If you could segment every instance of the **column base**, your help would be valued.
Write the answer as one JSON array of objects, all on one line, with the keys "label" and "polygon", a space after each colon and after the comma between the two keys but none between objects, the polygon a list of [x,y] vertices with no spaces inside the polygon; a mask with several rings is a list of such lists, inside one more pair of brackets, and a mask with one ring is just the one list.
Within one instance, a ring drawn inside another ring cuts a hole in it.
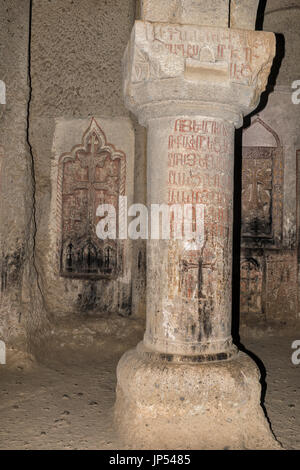
[{"label": "column base", "polygon": [[198,449],[281,449],[280,445],[274,438],[260,404],[261,389],[259,381],[259,371],[255,364],[246,354],[239,352],[234,359],[206,364],[186,364],[171,363],[158,357],[153,353],[144,354],[137,348],[126,353],[120,360],[117,371],[117,398],[115,408],[115,421],[124,444],[132,449],[185,450]]}]

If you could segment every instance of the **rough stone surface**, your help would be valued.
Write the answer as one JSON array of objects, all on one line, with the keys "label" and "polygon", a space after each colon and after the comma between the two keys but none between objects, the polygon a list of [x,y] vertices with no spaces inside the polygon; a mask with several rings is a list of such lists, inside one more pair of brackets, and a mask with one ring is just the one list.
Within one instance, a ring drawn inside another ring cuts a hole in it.
[{"label": "rough stone surface", "polygon": [[148,193],[148,204],[162,204],[173,205],[198,204],[202,206],[204,211],[204,240],[198,245],[192,241],[173,240],[169,241],[149,240],[147,254],[147,327],[144,342],[153,349],[170,354],[232,354],[231,331],[231,263],[232,223],[233,167],[234,126],[222,120],[207,119],[198,115],[181,118],[164,118],[150,120],[148,128],[148,176],[150,183]]},{"label": "rough stone surface", "polygon": [[222,27],[228,27],[229,21],[229,0],[212,0],[208,2],[204,0],[141,0],[141,19],[145,21],[158,22],[175,23],[184,24],[211,25]]},{"label": "rough stone surface", "polygon": [[[146,318],[146,240],[135,240],[133,246],[132,275],[132,316]],[[135,134],[135,163],[134,174],[135,178],[134,193],[134,203],[147,205],[147,169],[146,158],[147,136],[146,129],[138,124],[136,120],[134,120]]]},{"label": "rough stone surface", "polygon": [[240,29],[255,30],[257,13],[257,9],[259,4],[259,0],[231,0],[230,5],[230,27]]},{"label": "rough stone surface", "polygon": [[32,119],[51,117],[86,117],[94,115],[109,116],[117,116],[128,115],[122,98],[121,69],[122,58],[134,20],[135,10],[135,0],[116,0],[109,2],[94,0],[54,0],[50,2],[42,0],[33,0],[31,53],[32,97]]},{"label": "rough stone surface", "polygon": [[[138,115],[140,122],[148,126],[148,204],[202,204],[204,208],[205,228],[204,243],[198,248],[187,247],[182,241],[149,241],[147,256],[147,326],[144,343],[154,350],[168,354],[195,354],[228,355],[233,354],[230,331],[231,285],[232,198],[233,192],[233,147],[234,125],[240,125],[241,115],[251,110],[265,87],[274,52],[274,36],[270,33],[247,32],[194,26],[176,26],[137,21],[125,54],[124,64],[125,74],[124,92],[127,106]],[[246,75],[237,72],[243,67],[243,60],[249,61]],[[230,42],[230,48],[220,46],[220,40]],[[181,38],[182,46],[178,52],[175,42]],[[193,47],[189,42],[198,41],[199,45]],[[187,59],[193,49],[195,58]],[[216,63],[217,53],[222,57]],[[253,49],[248,46],[254,43]]]},{"label": "rough stone surface", "polygon": [[[132,446],[170,449],[195,448],[268,448],[277,446],[260,407],[258,375],[254,374],[247,357],[241,365],[231,338],[232,228],[233,198],[234,127],[241,126],[242,117],[256,107],[261,94],[265,89],[275,52],[274,34],[239,30],[166,24],[136,21],[125,55],[124,64],[124,94],[126,104],[148,128],[148,205],[153,208],[155,204],[176,205],[184,210],[188,204],[201,207],[203,214],[203,230],[191,239],[182,240],[182,222],[170,219],[161,225],[171,225],[171,236],[163,240],[160,235],[147,242],[147,324],[143,344],[123,357],[118,365],[118,383],[115,416],[122,437]],[[203,417],[203,403],[207,395],[209,405]],[[238,369],[243,378],[231,381]],[[245,384],[250,395],[245,400]],[[179,228],[181,240],[174,234]],[[201,366],[197,362],[211,362]]]},{"label": "rough stone surface", "polygon": [[[120,440],[113,425],[113,406],[115,398],[116,375],[115,368],[122,353],[131,348],[141,339],[142,325],[138,331],[137,326],[131,319],[102,320],[80,319],[74,317],[70,320],[52,326],[54,343],[42,364],[33,363],[31,358],[15,351],[8,351],[8,363],[5,369],[1,367],[0,406],[1,427],[0,432],[1,450],[34,449],[97,449],[113,451],[127,449]],[[243,337],[244,345],[263,361],[266,369],[267,389],[263,401],[275,434],[285,449],[300,450],[300,415],[297,411],[300,405],[299,367],[291,363],[291,344],[295,337],[294,329],[288,332],[283,329],[273,332],[273,336],[265,336],[258,328],[252,338]]]},{"label": "rough stone surface", "polygon": [[[275,53],[275,36],[271,33],[267,33],[185,25],[172,25],[137,21],[133,29],[130,42],[125,53],[124,64],[124,94],[127,107],[138,115],[142,125],[153,113],[154,107],[161,104],[164,111],[172,115],[180,114],[175,105],[186,101],[186,114],[191,114],[191,101],[195,109],[196,103],[200,114],[200,105],[205,113],[209,107],[210,116],[216,106],[222,104],[224,112],[229,107],[238,114],[237,123],[242,126],[241,114],[247,114],[257,107],[261,94],[265,89]],[[144,108],[150,103],[149,114]],[[163,104],[168,100],[168,108]]]},{"label": "rough stone surface", "polygon": [[[58,160],[63,156],[69,159],[96,115],[107,136],[114,131],[109,141],[127,154],[122,142],[130,142],[130,155],[134,154],[132,129],[122,97],[121,60],[134,18],[135,1],[63,0],[0,0],[0,79],[6,83],[7,103],[4,107],[0,83],[0,340],[4,339],[8,347],[37,349],[41,343],[54,344],[45,335],[51,333],[63,358],[67,342],[73,370],[61,374],[69,374],[68,393],[74,392],[73,372],[86,381],[91,394],[97,394],[95,383],[107,387],[106,376],[110,352],[125,350],[122,332],[134,327],[129,319],[116,319],[111,313],[146,315],[146,252],[143,240],[135,243],[132,258],[129,245],[118,265],[125,267],[125,274],[117,279],[80,279],[82,263],[67,265],[57,214]],[[241,125],[241,116],[254,109],[265,86],[274,50],[273,38],[247,30],[254,30],[257,0],[232,1],[229,15],[229,0],[200,1],[190,0],[165,1],[143,0],[141,15],[149,26],[134,29],[138,47],[129,59],[131,88],[127,88],[127,105],[149,129],[149,171],[161,185],[149,185],[148,192],[153,201],[169,200],[164,191],[166,178],[172,199],[191,197],[195,185],[207,194],[210,225],[217,230],[228,227],[225,214],[233,205],[225,199],[211,202],[213,185],[217,194],[224,189],[223,168],[182,169],[181,158],[190,163],[209,147],[199,166],[218,156],[218,135],[197,128],[199,119],[231,127]],[[274,0],[267,2],[264,29],[277,32],[277,59],[272,70],[272,87],[281,64],[274,93],[262,101],[259,111],[244,134],[241,290],[241,325],[261,334],[259,328],[270,329],[289,324],[298,332],[300,267],[298,250],[300,210],[300,131],[299,106],[291,105],[291,82],[299,79],[299,2],[295,0]],[[156,250],[162,265],[168,272],[168,280],[177,280],[170,292],[164,282],[155,283],[163,273],[156,269],[149,249],[148,311],[152,313],[144,340],[148,346],[163,352],[157,357],[138,353],[134,360],[142,369],[150,356],[153,370],[161,378],[178,368],[179,398],[189,408],[182,392],[183,363],[192,361],[185,370],[194,377],[202,370],[212,371],[207,365],[194,365],[198,360],[207,361],[222,350],[234,354],[230,338],[229,295],[222,298],[210,286],[229,285],[229,255],[223,272],[219,272],[224,242],[203,248],[202,257],[182,256],[181,247],[171,246],[166,257],[163,249]],[[97,445],[96,431],[103,446],[113,448],[106,441],[106,427],[113,433],[106,409],[112,405],[112,380],[103,396],[104,425],[92,411],[85,415],[94,429],[76,444],[64,434],[72,419],[57,416],[56,404],[39,379],[41,371],[28,355],[24,360],[18,351],[12,376],[12,395],[19,387],[20,369],[31,370],[35,376],[32,385],[4,404],[1,410],[2,433],[18,427],[18,442],[27,449],[28,413],[33,424],[29,432],[32,441],[41,446],[60,445],[63,437],[68,447]],[[146,133],[133,118],[136,140],[135,147],[134,178],[130,176],[126,190],[137,203],[145,203],[147,189],[146,166]],[[279,397],[275,378],[270,410],[281,423],[281,438],[297,447],[293,421],[294,394],[298,386]],[[73,363],[80,357],[79,342],[87,359],[96,339],[101,337],[101,327],[110,339],[104,341],[99,370],[98,363],[84,372]],[[70,336],[62,337],[55,326],[62,326],[54,315],[54,326],[48,322],[47,313],[72,314],[75,326]],[[47,423],[51,438],[45,443],[35,403],[29,398],[36,392],[45,422],[52,402],[53,427]],[[44,377],[56,400],[61,390],[59,375],[48,371]],[[278,374],[282,383],[289,378],[289,367],[278,359]],[[257,442],[238,437],[232,447],[256,446]],[[97,314],[95,331],[89,322],[83,324],[83,314]],[[125,384],[124,401],[129,406],[124,411],[135,413],[135,406],[126,395],[126,379],[120,375]],[[256,390],[255,408],[258,402],[257,376],[245,360]],[[80,216],[81,235],[88,238],[89,232],[84,230],[85,218]],[[168,169],[165,161],[157,161],[154,153],[168,155]],[[237,398],[241,387],[247,396],[247,389],[241,378],[236,387]],[[160,298],[165,298],[163,323],[154,320],[161,319]],[[73,206],[66,222],[78,221]],[[81,399],[77,395],[71,412],[75,414]],[[282,345],[281,358],[290,347],[291,341]],[[289,425],[285,428],[285,405],[289,412]],[[181,254],[181,271],[173,266]],[[21,421],[13,419],[20,404]],[[141,404],[147,414],[147,406],[133,389]],[[100,382],[89,379],[100,371]],[[158,424],[168,431],[168,424],[161,419]],[[133,174],[133,157],[126,174]],[[232,132],[226,142],[232,151]],[[74,425],[85,426],[77,415]],[[173,301],[175,310],[173,317],[168,310]],[[159,365],[169,361],[163,374]],[[151,105],[154,98],[162,101],[161,105]],[[200,292],[200,317],[196,299]],[[232,176],[232,158],[227,173]],[[269,359],[274,349],[269,341]],[[188,392],[195,401],[195,393],[187,387]],[[153,133],[161,137],[153,144]],[[173,390],[170,399],[179,399]],[[225,448],[221,438],[216,445]],[[202,398],[206,389],[201,389],[198,394]],[[187,324],[186,336],[181,326]],[[210,384],[215,379],[208,374]],[[202,446],[214,446],[211,441]]]},{"label": "rough stone surface", "polygon": [[280,447],[273,437],[260,405],[260,387],[258,370],[250,358],[242,353],[235,359],[228,362],[212,363],[208,365],[173,365],[163,361],[156,361],[152,356],[148,357],[132,349],[123,356],[118,366],[117,376],[118,380],[117,399],[115,411],[116,422],[124,441],[135,448],[160,449],[279,449]]},{"label": "rough stone surface", "polygon": [[[249,268],[249,258],[253,258],[259,265],[258,277],[254,271],[254,278],[258,278],[254,283],[250,281],[248,267],[245,282],[254,286],[254,291],[247,300],[249,289],[244,290],[244,281],[242,280],[243,299],[247,301],[241,316],[241,322],[249,324],[259,321],[262,326],[266,327],[269,322],[275,321],[281,323],[292,321],[300,313],[297,304],[298,279],[295,275],[296,251],[296,237],[299,230],[297,219],[300,220],[296,187],[298,177],[296,153],[300,149],[299,132],[299,118],[300,106],[291,104],[292,82],[299,79],[300,74],[299,61],[295,60],[298,54],[299,34],[298,21],[299,7],[297,0],[274,0],[266,3],[264,25],[265,31],[274,31],[279,34],[277,41],[277,60],[272,72],[272,77],[269,88],[276,84],[275,89],[269,96],[266,92],[259,108],[259,117],[272,131],[257,123],[255,115],[252,119],[253,124],[250,128],[248,121],[245,126],[243,147],[254,147],[255,153],[263,157],[263,147],[282,147],[282,181],[278,191],[273,182],[270,189],[273,194],[270,199],[267,193],[268,207],[275,197],[276,205],[281,204],[281,208],[274,219],[273,224],[276,228],[277,248],[273,245],[268,252],[269,243],[263,242],[262,251],[259,247],[254,253],[248,250],[242,254],[242,276],[245,276],[244,259]],[[273,249],[281,251],[278,255],[282,266],[282,256],[286,256],[285,269],[286,273],[285,278],[290,279],[280,293],[283,302],[278,302],[278,288],[272,290],[270,294],[266,291],[266,280],[268,253],[274,257]],[[236,10],[232,1],[232,15],[235,11],[246,13],[248,6],[245,2],[235,2]],[[254,317],[250,312],[254,300],[255,306]],[[281,63],[283,50],[282,46],[284,42],[285,56]],[[260,245],[261,235],[256,242],[256,248]],[[275,309],[276,313],[267,309],[268,305]],[[277,169],[272,167],[272,178]],[[246,199],[249,195],[249,187],[245,194]],[[274,134],[279,140],[279,145],[276,141]],[[279,199],[274,195],[279,192]],[[253,30],[253,26],[249,24],[249,28]],[[251,21],[255,22],[253,14]],[[285,36],[284,41],[279,36]],[[259,286],[261,282],[262,292]],[[139,285],[143,285],[142,280]]]},{"label": "rough stone surface", "polygon": [[[44,297],[48,310],[57,314],[70,314],[75,312],[90,313],[118,312],[127,315],[131,312],[131,271],[132,253],[130,240],[120,241],[101,242],[96,235],[96,226],[99,221],[95,215],[99,204],[113,204],[117,215],[121,209],[118,196],[127,196],[128,207],[133,203],[134,135],[131,121],[127,118],[109,118],[96,117],[92,119],[60,119],[56,121],[53,139],[51,166],[51,192],[48,197],[49,210],[40,215],[40,228],[37,249],[37,257],[41,271]],[[88,251],[93,259],[88,267]],[[121,229],[122,221],[118,219],[117,230]]]},{"label": "rough stone surface", "polygon": [[[57,0],[50,2],[34,0],[32,15],[31,61],[32,99],[30,113],[30,140],[35,162],[37,227],[36,240],[37,266],[41,279],[41,287],[47,309],[55,314],[103,312],[107,307],[112,312],[128,315],[131,311],[131,273],[129,268],[132,258],[127,251],[124,261],[126,268],[119,281],[85,279],[81,280],[61,278],[57,273],[57,263],[58,249],[55,245],[57,236],[54,232],[57,223],[53,199],[56,190],[57,182],[52,177],[57,158],[63,153],[71,152],[73,146],[80,144],[84,133],[88,128],[92,118],[100,116],[98,125],[103,126],[108,140],[118,149],[126,153],[127,163],[126,194],[131,202],[133,197],[134,135],[121,95],[121,60],[134,18],[135,2],[131,0],[112,2],[100,2],[92,0],[83,3],[77,0]],[[60,143],[56,149],[58,138]]]},{"label": "rough stone surface", "polygon": [[300,12],[300,8],[298,0],[284,0],[286,1],[277,0],[267,1],[265,12],[263,26],[264,30],[269,31],[273,31],[277,33],[278,47],[278,64],[281,68],[276,71],[276,84],[282,86],[291,87],[292,82],[295,80],[299,80],[300,72],[300,65],[298,60],[295,59],[299,56],[300,30],[299,32]]},{"label": "rough stone surface", "polygon": [[256,322],[262,324],[289,323],[299,317],[298,292],[297,233],[297,210],[299,197],[297,190],[299,162],[296,157],[300,144],[299,135],[300,107],[291,103],[291,90],[287,87],[276,87],[269,97],[267,106],[251,119],[251,124],[243,131],[243,179],[242,184],[243,198],[242,222],[248,220],[252,229],[242,232],[241,313],[241,323],[252,325]]},{"label": "rough stone surface", "polygon": [[24,348],[27,342],[31,343],[32,339],[38,340],[44,315],[37,286],[33,255],[34,212],[33,203],[34,181],[32,175],[32,158],[27,136],[28,105],[30,96],[28,77],[29,14],[30,2],[26,0],[22,2],[13,0],[9,2],[3,0],[0,4],[1,13],[0,26],[0,42],[1,52],[0,75],[6,86],[6,103],[0,123],[0,157],[1,177],[0,188],[1,193],[0,202],[0,268],[1,274],[0,297],[0,338],[10,344]]}]

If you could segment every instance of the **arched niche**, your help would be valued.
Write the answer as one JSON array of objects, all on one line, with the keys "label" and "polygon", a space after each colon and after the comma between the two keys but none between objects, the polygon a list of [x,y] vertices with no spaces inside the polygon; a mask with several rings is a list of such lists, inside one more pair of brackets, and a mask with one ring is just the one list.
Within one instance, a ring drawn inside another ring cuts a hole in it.
[{"label": "arched niche", "polygon": [[278,134],[266,123],[259,117],[256,117],[248,128],[245,129],[243,133],[243,147],[280,147],[281,143]]}]

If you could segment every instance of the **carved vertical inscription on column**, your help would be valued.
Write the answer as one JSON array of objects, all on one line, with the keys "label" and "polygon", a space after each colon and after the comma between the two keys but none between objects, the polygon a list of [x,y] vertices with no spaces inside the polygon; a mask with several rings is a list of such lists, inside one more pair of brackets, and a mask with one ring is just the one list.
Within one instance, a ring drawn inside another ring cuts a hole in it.
[{"label": "carved vertical inscription on column", "polygon": [[87,279],[115,278],[122,270],[122,263],[123,251],[122,246],[117,240],[99,240],[96,234],[96,226],[100,219],[96,215],[97,207],[102,204],[112,204],[118,214],[119,195],[125,195],[126,167],[126,158],[124,153],[115,149],[113,145],[107,143],[105,134],[93,118],[91,124],[83,136],[81,145],[76,145],[70,153],[63,154],[59,160],[57,212],[59,239],[60,275],[66,277]]},{"label": "carved vertical inscription on column", "polygon": [[224,290],[224,285],[228,283],[228,256],[227,243],[231,222],[231,216],[230,212],[232,193],[232,165],[230,154],[229,136],[231,131],[228,125],[221,121],[204,119],[179,119],[174,122],[172,131],[168,139],[168,204],[185,206],[190,203],[194,208],[198,203],[204,207],[204,238],[202,246],[197,246],[195,241],[174,242],[169,245],[169,295],[168,302],[165,306],[167,310],[171,312],[170,304],[175,305],[182,318],[182,340],[186,335],[187,327],[192,338],[210,337],[212,327],[212,317],[219,309],[224,308],[224,298],[221,299],[221,294]]}]

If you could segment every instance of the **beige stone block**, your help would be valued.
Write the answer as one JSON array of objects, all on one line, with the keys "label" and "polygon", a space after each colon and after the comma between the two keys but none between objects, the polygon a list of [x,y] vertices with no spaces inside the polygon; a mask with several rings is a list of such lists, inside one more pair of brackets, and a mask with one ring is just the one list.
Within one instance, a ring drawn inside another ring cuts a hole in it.
[{"label": "beige stone block", "polygon": [[145,449],[161,449],[228,450],[281,449],[273,436],[260,404],[261,389],[258,370],[254,362],[246,354],[240,353],[231,361],[213,362],[209,364],[191,363],[180,365],[145,350],[141,344],[137,349],[129,351],[122,357],[117,370],[118,383],[115,410],[115,420],[124,443],[132,448]]},{"label": "beige stone block", "polygon": [[236,108],[240,106],[242,114],[250,113],[257,105],[261,94],[265,89],[275,53],[275,37],[273,33],[201,26],[136,21],[124,59],[124,89],[126,104],[135,113],[136,105],[140,106],[166,100],[172,101],[183,100],[227,104]]},{"label": "beige stone block", "polygon": [[230,23],[230,28],[242,29],[255,30],[256,21],[258,4],[259,4],[259,0],[231,0]]},{"label": "beige stone block", "polygon": [[229,0],[212,0],[208,1],[204,0],[141,0],[141,19],[145,21],[158,22],[164,22],[186,24],[207,25],[223,27],[228,27],[229,21]]}]

